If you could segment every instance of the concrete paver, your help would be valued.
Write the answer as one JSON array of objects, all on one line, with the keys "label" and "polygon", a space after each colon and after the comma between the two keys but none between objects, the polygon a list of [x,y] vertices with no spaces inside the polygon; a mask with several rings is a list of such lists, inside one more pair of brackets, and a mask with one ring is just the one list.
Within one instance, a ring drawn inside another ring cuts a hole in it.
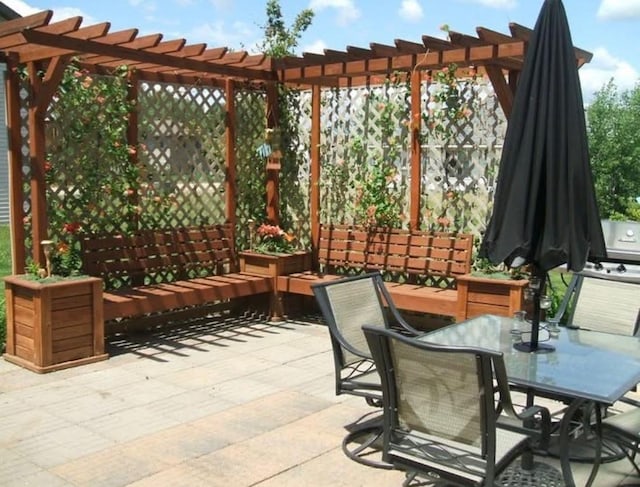
[{"label": "concrete paver", "polygon": [[[109,339],[110,360],[40,376],[0,360],[0,463],[0,485],[116,487],[120,486],[231,486],[290,487],[304,485],[320,487],[399,486],[405,478],[403,472],[368,468],[349,460],[340,449],[348,424],[373,411],[361,398],[334,395],[333,363],[327,330],[321,325],[303,321],[273,323],[247,317],[239,319],[201,321],[197,325]],[[602,465],[595,486],[608,487],[640,482],[629,463],[625,460]],[[582,486],[589,473],[590,465],[574,464],[577,483]]]}]

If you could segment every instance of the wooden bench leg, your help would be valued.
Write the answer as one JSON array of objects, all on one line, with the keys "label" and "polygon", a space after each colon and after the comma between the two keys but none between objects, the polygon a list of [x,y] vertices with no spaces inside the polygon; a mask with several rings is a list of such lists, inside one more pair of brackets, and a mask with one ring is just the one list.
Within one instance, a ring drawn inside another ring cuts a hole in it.
[{"label": "wooden bench leg", "polygon": [[275,322],[279,322],[284,320],[284,312],[283,308],[282,295],[275,288],[275,283],[274,285],[274,289],[271,294],[270,299],[270,321]]}]

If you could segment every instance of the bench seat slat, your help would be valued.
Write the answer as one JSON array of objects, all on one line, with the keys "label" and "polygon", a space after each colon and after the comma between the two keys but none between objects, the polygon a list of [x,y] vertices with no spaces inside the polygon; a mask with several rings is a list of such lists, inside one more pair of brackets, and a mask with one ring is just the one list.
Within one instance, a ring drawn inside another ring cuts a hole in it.
[{"label": "bench seat slat", "polygon": [[109,320],[124,316],[134,316],[190,306],[194,306],[256,294],[270,292],[272,288],[272,282],[270,278],[245,274],[236,273],[219,276],[213,276],[206,278],[130,288],[104,292],[104,319]]},{"label": "bench seat slat", "polygon": [[103,278],[106,284],[104,295],[104,312],[106,320],[171,310],[273,291],[271,278],[238,274],[234,245],[233,231],[230,225],[208,225],[206,226],[171,229],[147,229],[135,232],[131,235],[87,235],[82,241],[83,271],[87,274]]},{"label": "bench seat slat", "polygon": [[367,231],[363,228],[343,225],[321,225],[316,253],[319,273],[309,272],[291,274],[277,278],[277,291],[312,296],[311,284],[341,278],[345,272],[363,272],[379,270],[397,282],[389,282],[388,286],[395,304],[400,309],[452,316],[458,313],[456,281],[457,276],[470,273],[474,237],[470,234],[459,234],[400,229]]}]

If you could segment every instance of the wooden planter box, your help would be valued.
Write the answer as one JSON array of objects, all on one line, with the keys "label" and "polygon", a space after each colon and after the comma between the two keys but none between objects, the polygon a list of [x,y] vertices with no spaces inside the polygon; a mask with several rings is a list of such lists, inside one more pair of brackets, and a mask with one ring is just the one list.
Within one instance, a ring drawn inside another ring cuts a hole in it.
[{"label": "wooden planter box", "polygon": [[108,355],[104,353],[104,334],[102,280],[94,277],[71,279],[48,283],[26,279],[21,276],[10,276],[5,278],[7,333],[6,360],[36,372],[43,373],[106,359]]},{"label": "wooden planter box", "polygon": [[492,314],[504,316],[512,316],[517,311],[525,308],[524,291],[530,282],[526,279],[519,280],[503,279],[497,279],[467,274],[457,277],[458,299],[458,311],[456,317],[457,322],[484,314]]},{"label": "wooden planter box", "polygon": [[286,254],[274,255],[245,251],[239,253],[240,263],[240,271],[246,273],[264,276],[268,276],[272,278],[272,292],[270,298],[270,313],[272,321],[281,321],[284,315],[283,308],[282,299],[277,290],[277,277],[311,269],[311,252],[297,252],[290,254]]}]

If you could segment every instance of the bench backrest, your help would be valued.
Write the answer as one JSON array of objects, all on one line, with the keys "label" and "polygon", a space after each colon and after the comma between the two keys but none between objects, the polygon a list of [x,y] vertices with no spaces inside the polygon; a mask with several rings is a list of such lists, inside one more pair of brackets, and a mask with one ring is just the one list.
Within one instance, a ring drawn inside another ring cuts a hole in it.
[{"label": "bench backrest", "polygon": [[81,240],[83,272],[89,275],[103,278],[107,289],[181,280],[235,271],[237,266],[232,227],[228,225],[211,225],[195,227],[168,229],[140,230],[130,235],[109,234],[95,235],[87,235]]},{"label": "bench backrest", "polygon": [[371,232],[361,227],[340,225],[321,225],[318,247],[318,262],[321,271],[327,273],[352,274],[376,270],[382,271],[386,277],[399,282],[409,282],[439,287],[455,287],[455,276],[470,273],[473,248],[473,235],[466,234],[397,229],[379,229]]}]

